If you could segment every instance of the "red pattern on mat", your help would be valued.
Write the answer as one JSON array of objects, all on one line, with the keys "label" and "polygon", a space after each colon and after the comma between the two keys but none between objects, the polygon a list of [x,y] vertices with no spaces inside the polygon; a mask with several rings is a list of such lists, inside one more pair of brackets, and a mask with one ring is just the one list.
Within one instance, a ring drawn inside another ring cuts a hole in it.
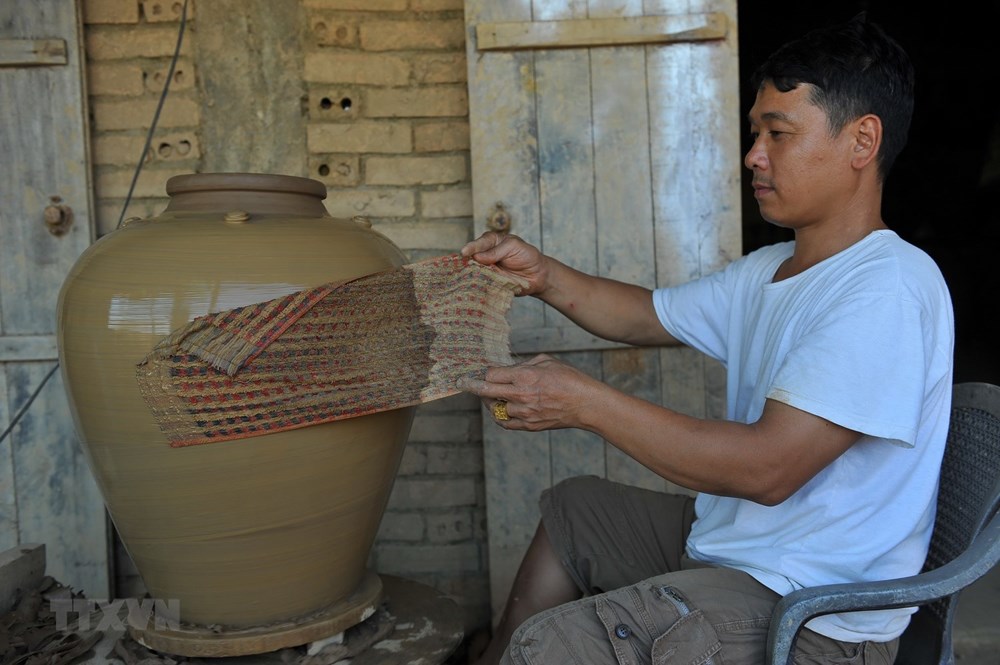
[{"label": "red pattern on mat", "polygon": [[457,393],[455,382],[461,376],[483,372],[487,366],[512,364],[506,313],[521,284],[493,269],[462,258],[457,253],[338,284],[328,284],[267,302],[200,317],[162,340],[136,368],[140,390],[156,421],[173,447],[250,437],[410,406]]}]

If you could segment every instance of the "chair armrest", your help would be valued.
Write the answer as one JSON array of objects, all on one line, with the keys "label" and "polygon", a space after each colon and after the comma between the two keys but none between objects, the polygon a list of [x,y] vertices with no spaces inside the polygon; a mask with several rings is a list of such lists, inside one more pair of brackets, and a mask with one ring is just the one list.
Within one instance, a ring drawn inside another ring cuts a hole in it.
[{"label": "chair armrest", "polygon": [[912,576],[884,581],[826,585],[796,590],[783,597],[777,604],[772,615],[767,642],[766,665],[790,665],[795,637],[803,625],[814,617],[838,612],[887,609],[921,605],[956,593],[989,572],[1000,559],[1000,512],[989,522],[970,547],[954,559],[936,569]]}]

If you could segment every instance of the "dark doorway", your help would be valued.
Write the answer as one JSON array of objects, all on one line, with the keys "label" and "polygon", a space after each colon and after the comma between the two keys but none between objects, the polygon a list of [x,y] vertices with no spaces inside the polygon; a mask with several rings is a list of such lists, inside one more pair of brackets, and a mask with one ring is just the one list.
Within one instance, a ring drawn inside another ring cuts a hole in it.
[{"label": "dark doorway", "polygon": [[[994,32],[1000,18],[1000,0],[918,8],[914,4],[874,0],[867,2],[804,2],[800,0],[775,0],[760,2],[739,2],[741,93],[743,118],[753,102],[753,92],[746,83],[755,66],[780,44],[814,27],[849,19],[863,9],[909,52],[916,71],[916,103],[909,141],[885,184],[883,220],[901,236],[929,253],[938,263],[948,283],[955,307],[956,331],[955,380],[1000,383],[1000,340],[994,307],[1000,304],[1000,105],[993,101],[1000,84],[1000,40]],[[743,201],[744,252],[790,237],[789,232],[766,223],[760,216],[746,177]],[[744,146],[750,145],[744,122]]]}]

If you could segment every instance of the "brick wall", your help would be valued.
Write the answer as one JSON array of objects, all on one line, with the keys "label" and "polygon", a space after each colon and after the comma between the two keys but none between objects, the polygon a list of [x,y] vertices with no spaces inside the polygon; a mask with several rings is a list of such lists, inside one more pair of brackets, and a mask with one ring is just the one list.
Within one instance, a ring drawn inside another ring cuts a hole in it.
[{"label": "brick wall", "polygon": [[[299,70],[284,73],[299,78],[305,93],[298,118],[307,148],[297,172],[325,183],[328,189],[327,208],[333,216],[366,216],[414,260],[456,251],[473,233],[469,156],[469,132],[462,0],[299,0]],[[425,582],[451,595],[462,607],[469,633],[489,624],[489,604],[481,425],[478,400],[464,394],[420,407],[371,559],[375,570]],[[99,236],[116,227],[165,81],[176,42],[182,5],[181,0],[83,0],[96,210]],[[202,46],[217,26],[201,25],[194,0],[190,0],[182,49],[161,116],[125,218],[155,216],[166,204],[164,181],[176,174],[204,171],[218,151],[240,150],[240,145],[205,138],[220,135],[219,127],[207,132],[204,121],[210,110],[199,72],[209,72],[219,51]],[[142,584],[125,556],[116,571],[121,595],[139,591]],[[267,11],[267,4],[232,0],[210,0],[229,4],[236,12]],[[267,16],[256,16],[255,30],[267,30]],[[235,31],[240,23],[223,27]]]},{"label": "brick wall", "polygon": [[[91,153],[98,236],[114,229],[120,217],[169,68],[176,44],[181,4],[170,0],[83,0],[87,85],[90,104]],[[164,182],[173,175],[198,171],[201,154],[198,133],[200,117],[191,33],[187,32],[171,83],[170,92],[159,117],[156,134],[148,152],[126,216],[148,217],[157,213],[166,205]],[[189,19],[193,14],[193,5],[189,5]]]},{"label": "brick wall", "polygon": [[469,138],[464,23],[461,0],[302,0],[307,22],[302,75],[307,86],[309,110],[307,133],[309,176],[326,183],[331,193],[326,205],[333,216],[365,215],[416,260],[454,250],[469,238],[472,209],[469,169]]}]

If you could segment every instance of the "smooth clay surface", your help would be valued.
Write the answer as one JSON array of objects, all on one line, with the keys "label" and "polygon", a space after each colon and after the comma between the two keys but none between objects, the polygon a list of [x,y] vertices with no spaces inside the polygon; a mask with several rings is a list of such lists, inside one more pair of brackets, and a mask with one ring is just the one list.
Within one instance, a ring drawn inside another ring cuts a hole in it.
[{"label": "smooth clay surface", "polygon": [[173,177],[166,186],[172,200],[160,216],[130,223],[103,237],[83,254],[67,278],[60,296],[58,334],[62,371],[85,450],[115,524],[152,597],[178,601],[183,622],[249,627],[301,616],[340,601],[359,585],[415,412],[409,408],[252,438],[179,448],[169,447],[136,388],[136,366],[163,336],[199,316],[270,299],[324,283],[344,280],[403,265],[403,252],[362,220],[333,219],[324,210],[325,186],[305,178],[251,174],[205,174]]}]

